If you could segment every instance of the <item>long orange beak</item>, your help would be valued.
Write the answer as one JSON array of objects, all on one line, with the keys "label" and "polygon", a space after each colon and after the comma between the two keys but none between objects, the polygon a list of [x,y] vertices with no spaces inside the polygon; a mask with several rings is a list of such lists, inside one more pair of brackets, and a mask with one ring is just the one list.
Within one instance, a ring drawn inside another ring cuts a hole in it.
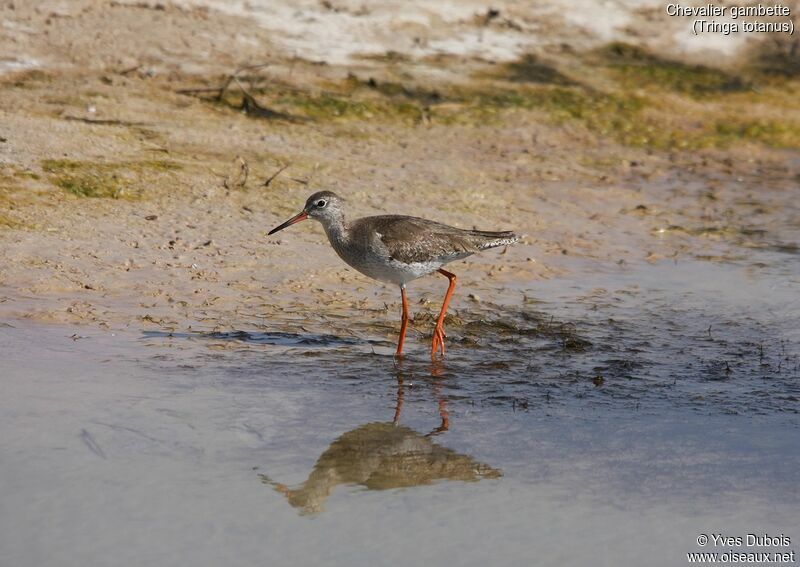
[{"label": "long orange beak", "polygon": [[287,227],[307,219],[308,215],[304,210],[298,214],[270,231],[267,235],[271,235]]}]

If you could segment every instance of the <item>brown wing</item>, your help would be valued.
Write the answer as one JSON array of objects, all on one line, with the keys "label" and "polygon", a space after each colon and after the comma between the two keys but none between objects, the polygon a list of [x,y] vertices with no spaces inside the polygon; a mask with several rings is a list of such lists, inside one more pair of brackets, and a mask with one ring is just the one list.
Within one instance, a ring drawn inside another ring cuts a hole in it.
[{"label": "brown wing", "polygon": [[417,217],[388,215],[369,218],[369,223],[362,223],[378,233],[378,237],[386,248],[391,258],[407,263],[434,261],[448,261],[466,257],[485,248],[512,242],[517,239],[512,233],[506,232],[500,233],[465,230]]}]

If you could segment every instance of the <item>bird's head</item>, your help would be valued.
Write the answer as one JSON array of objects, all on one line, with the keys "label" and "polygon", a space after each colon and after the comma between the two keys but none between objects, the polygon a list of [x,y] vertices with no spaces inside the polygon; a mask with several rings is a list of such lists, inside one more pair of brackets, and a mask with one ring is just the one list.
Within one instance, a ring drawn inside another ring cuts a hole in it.
[{"label": "bird's head", "polygon": [[310,218],[317,220],[324,225],[340,222],[343,217],[343,200],[337,195],[330,191],[321,191],[313,194],[308,198],[301,212],[270,231],[268,234],[271,235],[289,226]]}]

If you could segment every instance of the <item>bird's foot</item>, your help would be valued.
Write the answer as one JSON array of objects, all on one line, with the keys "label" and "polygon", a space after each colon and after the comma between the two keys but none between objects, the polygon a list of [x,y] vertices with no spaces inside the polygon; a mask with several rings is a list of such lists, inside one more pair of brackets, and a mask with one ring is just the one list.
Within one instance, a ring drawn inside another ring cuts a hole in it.
[{"label": "bird's foot", "polygon": [[445,341],[446,335],[444,331],[443,323],[438,323],[435,327],[433,332],[431,354],[431,358],[435,359],[438,350],[440,350],[443,357],[445,354]]}]

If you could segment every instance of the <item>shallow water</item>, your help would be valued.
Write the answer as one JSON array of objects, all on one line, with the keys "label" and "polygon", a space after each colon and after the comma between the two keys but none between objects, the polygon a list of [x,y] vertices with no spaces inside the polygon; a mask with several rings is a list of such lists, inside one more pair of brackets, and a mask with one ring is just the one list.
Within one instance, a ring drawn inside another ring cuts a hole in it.
[{"label": "shallow water", "polygon": [[448,357],[435,365],[428,360],[424,337],[412,336],[410,356],[398,364],[392,358],[393,345],[359,320],[370,315],[355,313],[347,332],[309,333],[298,323],[207,333],[104,332],[20,324],[0,328],[4,394],[0,400],[1,549],[9,565],[255,565],[357,565],[684,564],[700,533],[790,535],[794,551],[800,538],[800,444],[800,334],[800,273],[796,254],[777,254],[760,266],[688,262],[616,267],[574,266],[573,278],[519,285],[494,302],[468,303],[463,297],[448,328]]}]

